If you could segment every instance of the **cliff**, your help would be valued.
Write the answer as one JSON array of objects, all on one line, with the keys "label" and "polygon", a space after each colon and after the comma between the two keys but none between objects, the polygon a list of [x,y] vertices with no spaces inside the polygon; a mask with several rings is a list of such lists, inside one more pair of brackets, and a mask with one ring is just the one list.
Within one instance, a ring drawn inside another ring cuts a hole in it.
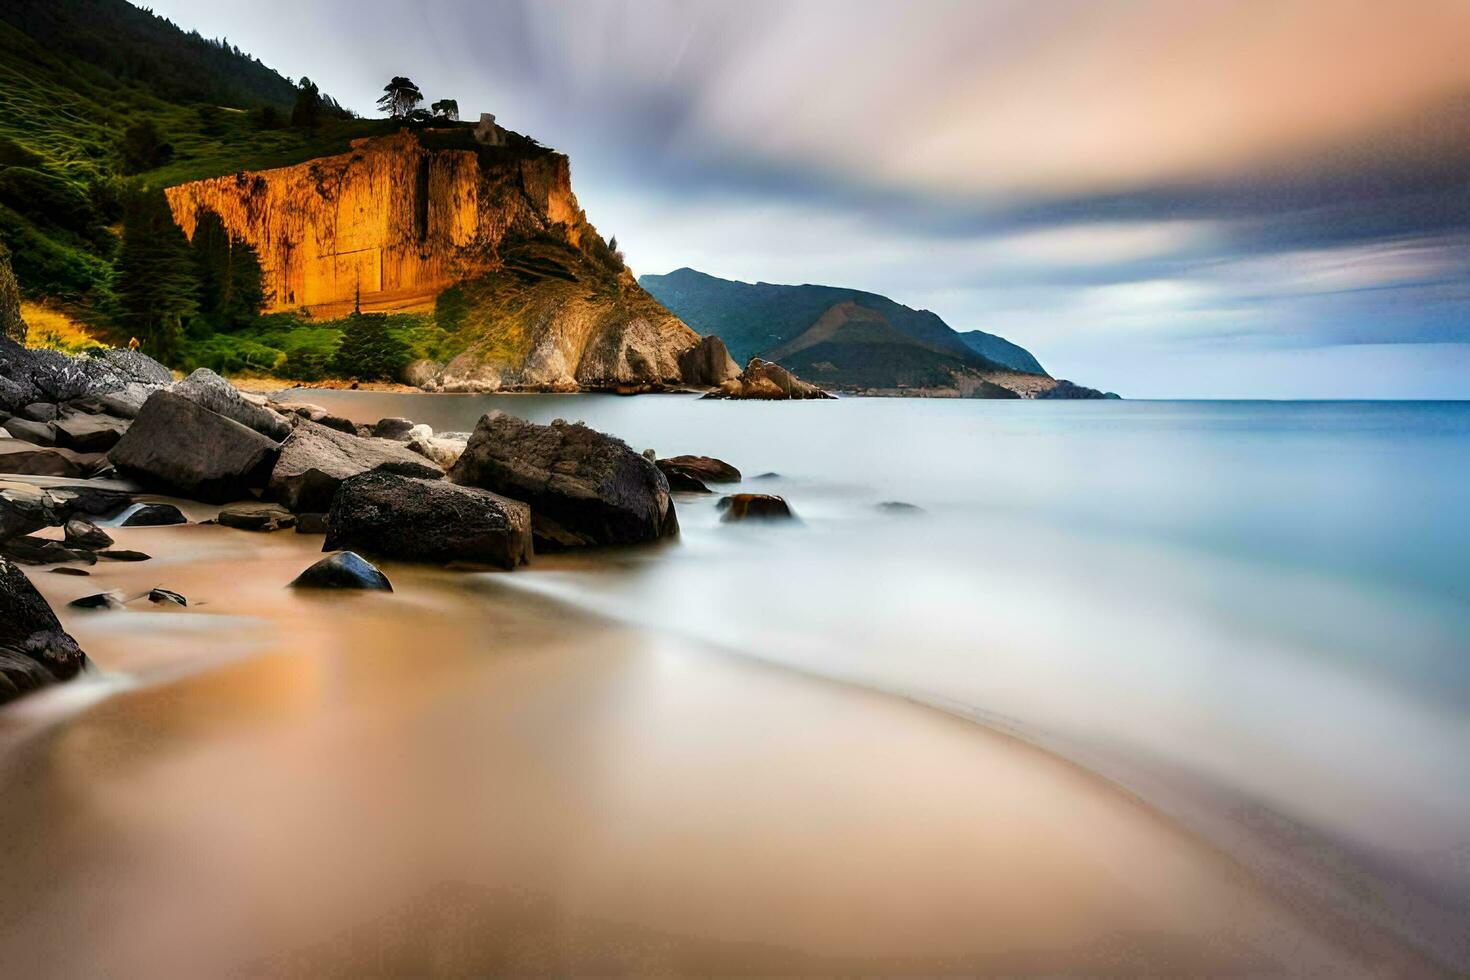
[{"label": "cliff", "polygon": [[359,302],[364,312],[433,311],[439,326],[451,334],[457,353],[447,364],[416,364],[413,380],[428,387],[455,390],[615,387],[643,385],[715,385],[738,372],[733,362],[695,372],[680,367],[702,338],[645,293],[589,223],[572,192],[568,158],[513,134],[508,145],[481,146],[464,127],[358,140],[350,152],[287,167],[189,182],[165,191],[176,221],[191,238],[202,213],[215,212],[232,238],[252,244],[261,262],[270,312],[303,310],[321,320],[345,316]]}]

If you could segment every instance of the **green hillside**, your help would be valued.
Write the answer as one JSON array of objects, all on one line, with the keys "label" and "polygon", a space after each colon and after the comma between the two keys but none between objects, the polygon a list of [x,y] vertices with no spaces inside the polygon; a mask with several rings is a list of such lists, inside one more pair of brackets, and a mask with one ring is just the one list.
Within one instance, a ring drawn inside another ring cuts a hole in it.
[{"label": "green hillside", "polygon": [[878,294],[841,287],[740,282],[722,279],[686,268],[664,275],[645,275],[639,280],[646,290],[699,333],[719,335],[739,363],[755,355],[771,358],[819,383],[856,388],[941,387],[951,384],[957,374],[1006,370],[1045,376],[1045,371],[1028,351],[1002,338],[979,332],[959,335],[933,312],[913,309]]},{"label": "green hillside", "polygon": [[125,327],[118,322],[116,284],[121,223],[129,196],[196,177],[287,164],[347,148],[350,139],[382,130],[385,123],[350,119],[329,98],[321,101],[318,125],[311,128],[288,125],[298,89],[293,82],[227,44],[202,38],[121,0],[8,0],[0,6],[0,240],[9,246],[23,296],[59,308],[109,339],[126,341]]}]

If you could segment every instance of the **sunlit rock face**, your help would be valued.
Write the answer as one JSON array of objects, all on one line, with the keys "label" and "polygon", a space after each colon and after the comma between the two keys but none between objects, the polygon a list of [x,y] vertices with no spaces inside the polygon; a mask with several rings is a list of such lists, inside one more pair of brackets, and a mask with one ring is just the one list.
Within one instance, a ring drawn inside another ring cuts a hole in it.
[{"label": "sunlit rock face", "polygon": [[320,319],[346,315],[359,300],[364,313],[433,309],[463,349],[443,364],[414,364],[413,382],[442,390],[559,389],[662,385],[715,385],[726,379],[725,365],[687,355],[701,343],[698,335],[649,296],[589,225],[572,191],[567,157],[533,145],[450,148],[406,132],[356,142],[351,152],[288,167],[196,181],[167,189],[175,220],[191,238],[202,214],[215,211],[231,236],[255,246],[265,278],[270,313],[303,309]]},{"label": "sunlit rock face", "polygon": [[303,309],[325,318],[349,312],[359,292],[364,310],[389,311],[423,307],[448,285],[495,266],[497,247],[509,232],[544,233],[556,226],[576,246],[585,220],[571,189],[567,157],[549,152],[534,155],[502,153],[503,160],[486,167],[474,149],[427,149],[414,134],[405,133],[355,142],[352,152],[287,167],[195,181],[166,190],[176,221],[191,238],[201,212],[215,211],[231,235],[256,247],[266,280],[269,312]]}]

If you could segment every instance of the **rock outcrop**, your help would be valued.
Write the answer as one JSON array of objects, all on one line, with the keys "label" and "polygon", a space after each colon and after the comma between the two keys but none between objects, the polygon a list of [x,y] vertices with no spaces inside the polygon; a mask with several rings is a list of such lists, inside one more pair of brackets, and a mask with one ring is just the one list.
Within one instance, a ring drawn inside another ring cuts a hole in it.
[{"label": "rock outcrop", "polygon": [[324,551],[350,549],[380,556],[413,561],[440,562],[462,561],[511,568],[527,563],[532,555],[531,514],[526,504],[480,489],[458,485],[441,480],[425,480],[376,469],[344,481],[332,502]]},{"label": "rock outcrop", "polygon": [[61,626],[52,610],[19,568],[4,558],[0,558],[0,704],[40,687],[73,678],[88,665],[87,658],[75,641]]},{"label": "rock outcrop", "polygon": [[207,502],[224,503],[245,496],[251,489],[264,487],[280,448],[269,438],[237,422],[217,414],[184,397],[164,390],[153,393],[124,437],[109,453],[109,459],[119,470],[183,496]]},{"label": "rock outcrop", "polygon": [[246,426],[277,442],[285,440],[291,431],[291,427],[285,418],[269,408],[247,401],[235,387],[210,369],[200,368],[170,388],[173,394],[185,398],[210,411]]},{"label": "rock outcrop", "polygon": [[815,386],[800,380],[778,364],[756,357],[751,359],[744,371],[735,379],[727,381],[704,397],[713,399],[782,400],[829,399],[835,397]]},{"label": "rock outcrop", "polygon": [[667,480],[655,464],[616,438],[580,425],[557,420],[550,425],[539,425],[496,411],[482,417],[449,477],[455,483],[490,490],[530,505],[537,550],[552,551],[586,546],[631,544],[676,534],[679,528]]},{"label": "rock outcrop", "polygon": [[282,446],[269,480],[267,495],[294,512],[327,512],[342,481],[370,470],[385,467],[403,475],[431,479],[442,478],[443,472],[437,465],[399,442],[351,435],[302,419]]},{"label": "rock outcrop", "polygon": [[97,398],[138,385],[153,391],[173,383],[172,375],[166,367],[137,351],[109,350],[82,356],[69,356],[53,350],[23,348],[9,339],[0,338],[0,410],[14,413],[27,405],[38,402],[58,403],[85,398]]},{"label": "rock outcrop", "polygon": [[432,309],[453,340],[447,362],[415,364],[411,381],[439,391],[711,386],[732,376],[722,347],[709,344],[647,294],[590,224],[572,192],[569,159],[514,133],[499,145],[478,144],[469,127],[418,134],[408,132],[356,141],[350,152],[291,166],[195,181],[166,189],[175,220],[191,238],[203,214],[216,213],[231,236],[256,248],[271,301],[270,312],[306,309],[314,316],[334,319],[360,307],[366,313]]},{"label": "rock outcrop", "polygon": [[706,483],[731,483],[740,482],[742,478],[741,472],[734,466],[722,460],[707,456],[681,455],[656,460],[657,465],[667,475],[677,472],[686,474]]}]

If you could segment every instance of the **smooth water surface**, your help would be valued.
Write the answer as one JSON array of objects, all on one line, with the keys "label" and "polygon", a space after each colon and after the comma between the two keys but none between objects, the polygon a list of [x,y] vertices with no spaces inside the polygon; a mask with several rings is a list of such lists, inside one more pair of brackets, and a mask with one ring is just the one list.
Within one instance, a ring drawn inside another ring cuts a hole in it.
[{"label": "smooth water surface", "polygon": [[[912,697],[1019,734],[1116,780],[1290,889],[1329,896],[1333,906],[1369,914],[1454,962],[1467,963],[1461,926],[1470,889],[1470,563],[1470,403],[1065,403],[862,399],[788,404],[710,402],[682,396],[435,396],[313,391],[310,398],[361,421],[402,414],[444,430],[470,430],[481,413],[496,408],[538,421],[580,420],[665,456],[691,452],[726,458],[744,471],[742,489],[784,494],[800,517],[799,525],[722,525],[712,497],[678,497],[683,536],[675,546],[540,561],[511,581],[634,622],[754,657]],[[881,509],[886,500],[917,505],[918,514]]]}]

